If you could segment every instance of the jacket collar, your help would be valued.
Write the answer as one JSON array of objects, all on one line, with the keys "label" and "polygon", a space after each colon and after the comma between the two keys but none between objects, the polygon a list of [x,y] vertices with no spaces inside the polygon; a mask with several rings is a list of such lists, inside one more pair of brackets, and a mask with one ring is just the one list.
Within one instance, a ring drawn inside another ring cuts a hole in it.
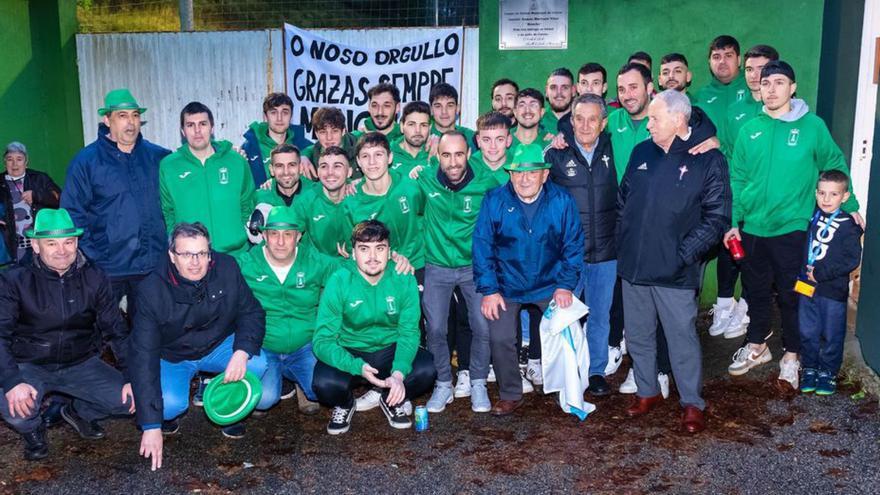
[{"label": "jacket collar", "polygon": [[475,175],[470,165],[466,163],[465,177],[459,184],[452,184],[446,175],[438,165],[437,170],[437,179],[443,186],[454,192],[457,192],[461,190],[474,179]]},{"label": "jacket collar", "polygon": [[212,259],[209,264],[208,270],[204,278],[197,282],[190,281],[181,276],[177,269],[167,256],[165,258],[164,265],[156,273],[168,284],[173,298],[175,302],[185,304],[196,304],[201,302],[206,298],[208,291],[208,287],[215,278],[215,261],[213,258],[215,254],[212,250]]},{"label": "jacket collar", "polygon": [[[102,123],[99,123],[98,128],[98,135],[97,139],[103,148],[113,151],[122,152],[118,147],[116,142],[112,141],[109,137],[109,127]],[[137,150],[143,139],[143,135],[139,133],[132,151],[132,155]]]}]

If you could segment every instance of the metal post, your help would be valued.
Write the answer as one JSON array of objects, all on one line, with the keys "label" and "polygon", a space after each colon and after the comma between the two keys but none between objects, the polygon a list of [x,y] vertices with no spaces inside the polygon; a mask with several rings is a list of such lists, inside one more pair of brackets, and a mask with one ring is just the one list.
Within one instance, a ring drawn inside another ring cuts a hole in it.
[{"label": "metal post", "polygon": [[193,0],[179,0],[179,7],[180,27],[181,31],[194,31]]},{"label": "metal post", "polygon": [[435,18],[434,23],[435,21],[435,26],[439,26],[439,0],[435,0],[434,2]]}]

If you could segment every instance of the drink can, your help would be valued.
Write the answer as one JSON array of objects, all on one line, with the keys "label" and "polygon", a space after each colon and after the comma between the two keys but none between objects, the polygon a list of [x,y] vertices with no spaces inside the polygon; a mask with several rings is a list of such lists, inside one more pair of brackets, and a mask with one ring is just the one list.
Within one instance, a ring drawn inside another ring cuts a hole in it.
[{"label": "drink can", "polygon": [[745,256],[745,252],[739,239],[733,237],[728,240],[728,248],[730,252],[732,258],[737,261],[742,260]]},{"label": "drink can", "polygon": [[428,414],[427,410],[425,406],[417,406],[414,413],[415,421],[415,427],[416,431],[424,431],[428,430],[429,426],[429,421]]}]

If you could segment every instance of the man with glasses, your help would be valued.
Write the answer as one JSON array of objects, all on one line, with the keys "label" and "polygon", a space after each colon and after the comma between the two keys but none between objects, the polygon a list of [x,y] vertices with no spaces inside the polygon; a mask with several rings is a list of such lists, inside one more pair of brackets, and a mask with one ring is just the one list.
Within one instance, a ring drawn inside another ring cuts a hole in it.
[{"label": "man with glasses", "polygon": [[[181,223],[172,230],[167,260],[141,283],[138,294],[139,310],[136,314],[129,347],[131,381],[137,405],[137,423],[143,431],[139,454],[152,459],[153,470],[162,467],[163,435],[177,433],[179,426],[177,418],[188,410],[190,383],[197,372],[224,373],[223,382],[240,381],[248,370],[261,379],[266,369],[266,362],[261,350],[265,332],[265,313],[243,278],[236,262],[232,257],[212,250],[210,236],[205,226],[199,223]],[[223,428],[224,435],[232,439],[244,436],[244,424],[238,423]]]}]

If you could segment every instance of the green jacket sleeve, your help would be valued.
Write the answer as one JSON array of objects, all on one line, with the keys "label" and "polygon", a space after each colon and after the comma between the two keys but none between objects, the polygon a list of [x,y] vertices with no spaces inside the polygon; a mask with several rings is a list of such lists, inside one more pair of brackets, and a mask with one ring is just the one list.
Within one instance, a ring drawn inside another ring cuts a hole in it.
[{"label": "green jacket sleeve", "polygon": [[[849,168],[842,152],[831,136],[826,126],[822,125],[817,133],[816,160],[820,167],[820,171],[839,170],[851,177]],[[859,212],[859,204],[852,188],[852,181],[851,179],[848,188],[851,197],[842,205],[842,209],[848,213]]]},{"label": "green jacket sleeve", "polygon": [[[741,195],[745,185],[748,176],[745,167],[745,149],[744,140],[740,139],[736,139],[733,151],[733,157],[730,166],[730,176],[732,199],[732,205],[731,226],[738,229],[744,218],[744,213],[742,209]],[[745,132],[743,127],[739,134]]]},{"label": "green jacket sleeve", "polygon": [[315,330],[312,343],[315,356],[324,363],[355,376],[361,375],[364,360],[354,356],[339,344],[338,339],[339,334],[342,329],[342,310],[344,302],[345,280],[338,271],[328,282],[320,301],[318,311]]},{"label": "green jacket sleeve", "polygon": [[[405,378],[412,370],[412,364],[418,349],[420,337],[419,322],[421,315],[417,283],[414,276],[405,276],[401,282],[406,284],[402,287],[401,302],[401,312],[398,323],[398,334],[394,359],[392,365],[392,372],[399,371]],[[389,264],[388,271],[395,268]]]},{"label": "green jacket sleeve", "polygon": [[253,176],[247,163],[242,157],[242,166],[244,170],[241,187],[240,201],[241,213],[241,222],[243,225],[247,223],[256,205],[256,194]]}]

